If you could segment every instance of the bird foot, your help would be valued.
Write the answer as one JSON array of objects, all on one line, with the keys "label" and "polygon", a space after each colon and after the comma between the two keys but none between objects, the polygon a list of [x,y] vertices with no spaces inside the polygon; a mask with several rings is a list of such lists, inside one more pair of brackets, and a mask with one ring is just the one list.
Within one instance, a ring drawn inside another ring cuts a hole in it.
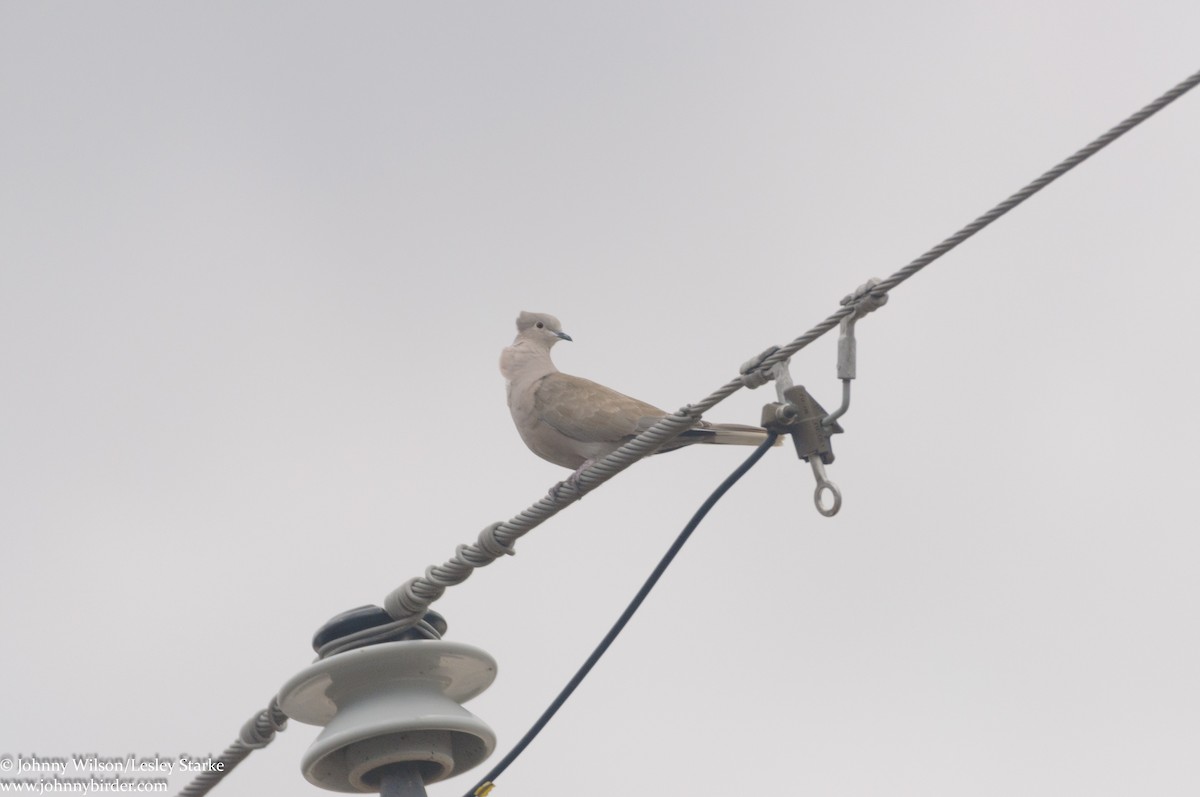
[{"label": "bird foot", "polygon": [[578,494],[578,486],[572,478],[567,479],[559,482],[549,489],[547,496],[553,501],[557,502],[569,493],[575,493],[575,500],[579,500],[583,497]]},{"label": "bird foot", "polygon": [[575,494],[574,500],[581,500],[583,496],[578,483],[581,473],[592,464],[592,460],[587,460],[566,479],[555,484],[548,492],[548,496],[555,501],[559,500],[564,490],[569,490]]}]

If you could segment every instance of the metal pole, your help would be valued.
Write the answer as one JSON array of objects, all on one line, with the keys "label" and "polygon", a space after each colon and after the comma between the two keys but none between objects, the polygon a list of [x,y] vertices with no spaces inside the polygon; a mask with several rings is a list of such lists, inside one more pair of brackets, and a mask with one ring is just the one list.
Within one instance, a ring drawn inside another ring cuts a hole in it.
[{"label": "metal pole", "polygon": [[408,762],[389,765],[381,769],[380,788],[380,797],[427,797],[424,781],[419,766],[416,762]]}]

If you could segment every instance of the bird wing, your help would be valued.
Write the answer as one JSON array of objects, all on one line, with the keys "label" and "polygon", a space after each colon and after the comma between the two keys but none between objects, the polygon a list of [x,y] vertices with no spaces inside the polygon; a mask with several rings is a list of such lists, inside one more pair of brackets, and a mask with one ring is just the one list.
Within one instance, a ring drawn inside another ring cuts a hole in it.
[{"label": "bird wing", "polygon": [[570,438],[586,442],[619,442],[632,436],[667,414],[659,408],[620,393],[590,380],[561,373],[552,373],[539,380],[535,394],[535,412],[539,419]]}]

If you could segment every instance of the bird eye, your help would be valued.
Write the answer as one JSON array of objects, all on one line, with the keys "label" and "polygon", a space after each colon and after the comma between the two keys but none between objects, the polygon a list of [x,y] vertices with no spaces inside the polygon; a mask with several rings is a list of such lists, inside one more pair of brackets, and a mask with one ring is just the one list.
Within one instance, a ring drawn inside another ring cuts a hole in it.
[{"label": "bird eye", "polygon": [[540,329],[544,327],[544,323],[540,321],[536,323],[536,327]]}]

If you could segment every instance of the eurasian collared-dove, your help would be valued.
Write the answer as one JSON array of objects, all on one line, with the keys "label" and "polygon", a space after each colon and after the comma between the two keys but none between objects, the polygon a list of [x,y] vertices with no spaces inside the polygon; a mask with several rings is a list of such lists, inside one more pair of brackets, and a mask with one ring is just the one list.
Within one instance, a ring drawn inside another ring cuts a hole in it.
[{"label": "eurasian collared-dove", "polygon": [[[668,414],[663,410],[586,379],[561,373],[552,362],[549,351],[560,340],[573,340],[562,329],[558,319],[548,314],[522,312],[516,322],[518,333],[512,345],[502,350],[500,369],[507,382],[508,405],[521,438],[535,454],[553,463],[579,471],[592,462],[607,455]],[[766,432],[760,427],[702,422],[667,443],[661,451],[671,450],[695,443],[759,445],[766,439]]]}]

